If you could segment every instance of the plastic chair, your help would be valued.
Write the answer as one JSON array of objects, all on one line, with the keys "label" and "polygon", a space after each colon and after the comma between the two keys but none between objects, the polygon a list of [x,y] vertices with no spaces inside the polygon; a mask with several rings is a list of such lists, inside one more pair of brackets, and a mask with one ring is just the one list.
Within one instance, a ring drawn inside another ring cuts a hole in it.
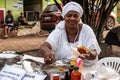
[{"label": "plastic chair", "polygon": [[120,74],[120,58],[118,57],[107,57],[100,59],[97,63],[97,65],[101,65],[101,64],[105,66],[113,68],[114,70]]}]

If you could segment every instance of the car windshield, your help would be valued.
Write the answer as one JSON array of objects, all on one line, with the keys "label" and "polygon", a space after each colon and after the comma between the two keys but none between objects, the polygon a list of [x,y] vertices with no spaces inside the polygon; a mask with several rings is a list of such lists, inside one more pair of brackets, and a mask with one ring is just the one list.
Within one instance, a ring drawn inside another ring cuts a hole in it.
[{"label": "car windshield", "polygon": [[55,12],[59,9],[58,8],[55,4],[53,5],[48,5],[45,9],[43,13]]}]

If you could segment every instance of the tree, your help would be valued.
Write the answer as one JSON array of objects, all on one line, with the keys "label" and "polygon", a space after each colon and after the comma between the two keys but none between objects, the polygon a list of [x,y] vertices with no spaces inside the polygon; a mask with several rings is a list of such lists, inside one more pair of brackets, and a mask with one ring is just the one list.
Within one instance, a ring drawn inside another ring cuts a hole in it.
[{"label": "tree", "polygon": [[[63,4],[64,5],[69,2],[72,1],[74,1],[78,3],[83,7],[84,13],[82,19],[83,22],[91,26],[95,33],[97,38],[98,42],[101,43],[102,35],[103,31],[105,27],[106,22],[107,24],[108,15],[110,15],[110,14],[113,9],[117,4],[119,1],[120,0],[61,0],[61,1]],[[58,2],[55,0],[54,1],[56,4],[60,9],[61,10],[62,10],[59,6]]]}]

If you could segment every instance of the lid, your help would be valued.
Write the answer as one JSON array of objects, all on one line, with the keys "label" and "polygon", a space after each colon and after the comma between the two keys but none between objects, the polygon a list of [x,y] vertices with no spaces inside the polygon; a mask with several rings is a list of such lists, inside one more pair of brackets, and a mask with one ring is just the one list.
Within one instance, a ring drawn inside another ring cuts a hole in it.
[{"label": "lid", "polygon": [[75,67],[72,69],[77,70],[80,68],[78,66],[73,66]]},{"label": "lid", "polygon": [[3,51],[0,55],[1,60],[2,59],[7,58],[14,58],[21,55],[19,54],[17,54],[16,51]]}]

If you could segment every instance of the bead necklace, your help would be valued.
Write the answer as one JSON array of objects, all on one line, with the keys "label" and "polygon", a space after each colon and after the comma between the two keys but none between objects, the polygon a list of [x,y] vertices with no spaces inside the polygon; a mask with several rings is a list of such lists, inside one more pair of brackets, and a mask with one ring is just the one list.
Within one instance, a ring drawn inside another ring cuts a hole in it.
[{"label": "bead necklace", "polygon": [[[79,34],[79,27],[77,27],[77,31],[75,32],[75,36],[74,43],[77,39]],[[67,29],[66,32],[68,43],[70,43],[70,39]]]}]

